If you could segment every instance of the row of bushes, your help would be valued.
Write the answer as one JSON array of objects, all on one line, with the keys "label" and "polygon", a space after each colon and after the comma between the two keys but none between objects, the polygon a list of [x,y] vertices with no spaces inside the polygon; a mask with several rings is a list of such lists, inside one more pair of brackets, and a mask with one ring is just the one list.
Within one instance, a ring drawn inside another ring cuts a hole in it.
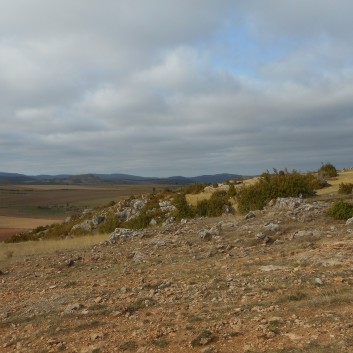
[{"label": "row of bushes", "polygon": [[205,199],[197,202],[196,207],[193,207],[187,203],[186,197],[184,193],[176,195],[173,202],[177,210],[175,215],[177,220],[185,218],[191,218],[199,216],[200,217],[205,216],[214,217],[222,215],[226,209],[231,210],[231,204],[229,200],[229,194],[225,191],[215,191],[211,196],[209,200]]},{"label": "row of bushes", "polygon": [[288,172],[287,170],[278,172],[275,169],[273,175],[268,172],[263,173],[261,177],[255,184],[243,187],[236,193],[236,197],[238,205],[238,209],[240,213],[245,213],[252,210],[263,209],[268,203],[270,201],[279,197],[296,197],[301,196],[306,197],[314,195],[315,189],[320,188],[320,181],[312,174],[302,174],[296,171]]}]

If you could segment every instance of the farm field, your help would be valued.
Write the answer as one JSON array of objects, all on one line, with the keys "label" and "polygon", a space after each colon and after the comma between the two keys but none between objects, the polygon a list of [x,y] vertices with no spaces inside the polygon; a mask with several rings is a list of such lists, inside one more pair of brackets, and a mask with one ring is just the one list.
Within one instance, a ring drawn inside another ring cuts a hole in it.
[{"label": "farm field", "polygon": [[16,233],[43,225],[59,222],[74,213],[79,212],[86,208],[102,206],[112,201],[118,201],[133,195],[149,193],[154,189],[158,191],[166,187],[166,185],[152,184],[141,184],[102,186],[89,185],[81,186],[67,185],[69,186],[57,185],[0,185],[0,241],[5,239]]}]

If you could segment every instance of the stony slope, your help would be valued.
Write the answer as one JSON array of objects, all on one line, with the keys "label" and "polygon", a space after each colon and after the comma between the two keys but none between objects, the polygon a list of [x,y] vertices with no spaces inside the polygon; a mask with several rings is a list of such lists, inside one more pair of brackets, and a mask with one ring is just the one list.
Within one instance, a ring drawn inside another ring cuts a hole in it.
[{"label": "stony slope", "polygon": [[135,233],[131,236],[116,236],[112,242],[107,241],[94,247],[42,256],[28,256],[20,260],[9,259],[0,263],[0,315],[1,325],[0,352],[205,352],[290,353],[353,352],[353,225],[331,219],[325,213],[331,201],[290,199],[280,201],[264,210],[251,213],[245,217],[228,215],[220,218],[197,219],[181,224],[173,224]]}]

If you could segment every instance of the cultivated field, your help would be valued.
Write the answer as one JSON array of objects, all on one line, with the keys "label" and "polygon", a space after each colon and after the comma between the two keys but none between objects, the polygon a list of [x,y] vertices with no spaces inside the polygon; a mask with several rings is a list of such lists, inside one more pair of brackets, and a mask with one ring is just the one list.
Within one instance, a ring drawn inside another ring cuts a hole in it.
[{"label": "cultivated field", "polygon": [[37,185],[0,185],[0,241],[12,235],[22,231],[64,220],[68,216],[74,213],[79,212],[86,208],[102,206],[112,201],[117,201],[135,195],[152,192],[154,188],[158,191],[166,187],[166,185],[150,184],[143,184],[104,186],[89,186]]}]

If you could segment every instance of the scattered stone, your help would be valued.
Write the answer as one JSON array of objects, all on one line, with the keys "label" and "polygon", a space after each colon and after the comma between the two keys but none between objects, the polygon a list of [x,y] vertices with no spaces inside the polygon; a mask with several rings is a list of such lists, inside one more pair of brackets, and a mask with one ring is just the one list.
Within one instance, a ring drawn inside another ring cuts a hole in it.
[{"label": "scattered stone", "polygon": [[70,313],[74,311],[76,311],[84,307],[82,304],[78,303],[73,303],[75,304],[69,304],[66,308],[64,312],[66,313]]},{"label": "scattered stone", "polygon": [[311,231],[301,230],[303,231],[297,231],[293,234],[293,238],[309,237],[313,235],[313,232]]},{"label": "scattered stone", "polygon": [[146,202],[142,200],[135,200],[133,204],[133,208],[137,210],[140,210],[144,208],[146,204]]},{"label": "scattered stone", "polygon": [[260,232],[256,234],[255,237],[257,240],[262,240],[266,239],[267,235],[265,233],[261,232]]},{"label": "scattered stone", "polygon": [[153,218],[152,218],[149,224],[150,226],[154,226],[157,225],[157,221]]},{"label": "scattered stone", "polygon": [[350,218],[346,221],[346,225],[348,225],[353,224],[353,217],[351,218]]},{"label": "scattered stone", "polygon": [[68,259],[64,261],[64,264],[68,267],[69,267],[73,266],[75,262],[74,261],[73,259]]},{"label": "scattered stone", "polygon": [[305,202],[304,199],[297,197],[299,198],[278,198],[273,206],[273,207],[278,208],[283,208],[293,210],[297,208],[302,204]]},{"label": "scattered stone", "polygon": [[251,211],[243,218],[246,220],[250,220],[248,219],[254,218],[256,217],[256,213],[252,211]]},{"label": "scattered stone", "polygon": [[97,215],[92,218],[92,223],[96,226],[104,222],[105,220],[105,215]]},{"label": "scattered stone", "polygon": [[322,286],[324,284],[322,280],[319,278],[315,278],[314,283],[317,285]]},{"label": "scattered stone", "polygon": [[103,299],[103,298],[99,296],[100,297],[95,298],[94,301],[97,305],[98,304],[102,303]]},{"label": "scattered stone", "polygon": [[165,222],[163,222],[162,226],[165,227],[174,223],[176,219],[177,218],[170,216],[172,217],[167,218]]},{"label": "scattered stone", "polygon": [[277,224],[271,223],[267,223],[269,224],[265,224],[264,227],[268,230],[274,232],[278,231],[280,230],[280,226]]},{"label": "scattered stone", "polygon": [[113,233],[111,233],[109,237],[109,241],[110,243],[114,243],[115,242],[121,238],[127,238],[140,236],[140,237],[146,234],[146,231],[144,230],[136,230],[125,228],[116,228]]},{"label": "scattered stone", "polygon": [[212,238],[212,234],[210,230],[200,230],[202,231],[198,231],[200,232],[198,233],[201,239],[206,241],[210,241]]},{"label": "scattered stone", "polygon": [[207,330],[201,332],[196,338],[191,341],[191,346],[194,347],[198,346],[202,346],[206,345],[210,343],[216,339],[216,336],[211,332]]},{"label": "scattered stone", "polygon": [[104,333],[102,332],[95,332],[97,333],[92,333],[90,336],[91,341],[94,341],[99,339],[103,339],[104,337]]},{"label": "scattered stone", "polygon": [[72,227],[71,232],[75,232],[73,231],[80,229],[86,232],[88,232],[92,231],[93,227],[93,224],[91,220],[85,220],[84,222],[77,224]]}]

